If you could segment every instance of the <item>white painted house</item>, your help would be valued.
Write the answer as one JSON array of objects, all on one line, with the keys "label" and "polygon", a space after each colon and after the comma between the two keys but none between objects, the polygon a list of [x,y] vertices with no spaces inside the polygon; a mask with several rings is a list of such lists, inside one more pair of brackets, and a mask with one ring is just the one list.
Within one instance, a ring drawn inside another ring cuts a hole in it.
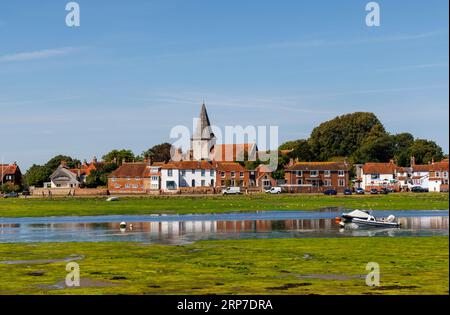
[{"label": "white painted house", "polygon": [[182,188],[197,188],[201,187],[205,188],[210,187],[214,187],[216,183],[216,171],[213,165],[206,161],[182,161],[178,162],[171,162],[161,167],[161,189],[164,191],[176,191]]},{"label": "white painted house", "polygon": [[397,183],[396,174],[398,168],[393,161],[387,163],[367,163],[362,167],[361,172],[361,188],[367,191],[374,188],[378,190],[382,188],[395,188]]}]

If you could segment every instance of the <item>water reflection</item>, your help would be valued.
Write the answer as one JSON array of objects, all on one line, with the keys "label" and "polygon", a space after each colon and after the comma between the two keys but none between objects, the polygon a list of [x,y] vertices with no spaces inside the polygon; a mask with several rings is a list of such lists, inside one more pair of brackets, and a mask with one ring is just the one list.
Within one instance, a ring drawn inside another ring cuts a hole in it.
[{"label": "water reflection", "polygon": [[434,216],[432,217],[402,217],[398,219],[402,225],[402,229],[371,229],[341,230],[333,218],[319,219],[257,220],[198,220],[188,221],[184,220],[132,222],[127,222],[127,228],[121,229],[120,222],[60,223],[8,223],[0,224],[0,243],[21,242],[86,242],[119,241],[142,242],[170,244],[180,244],[207,239],[233,239],[296,237],[331,237],[354,236],[358,237],[377,236],[421,236],[448,235],[448,216]]}]

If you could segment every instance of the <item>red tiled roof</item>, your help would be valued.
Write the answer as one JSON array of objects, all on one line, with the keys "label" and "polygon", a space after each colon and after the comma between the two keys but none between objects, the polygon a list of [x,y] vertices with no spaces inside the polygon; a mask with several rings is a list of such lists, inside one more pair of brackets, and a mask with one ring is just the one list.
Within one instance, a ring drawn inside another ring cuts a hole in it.
[{"label": "red tiled roof", "polygon": [[124,177],[148,177],[147,173],[147,169],[148,165],[144,163],[124,163],[126,164],[122,164],[119,168],[112,172],[110,176],[108,177],[115,177],[119,178]]},{"label": "red tiled roof", "polygon": [[430,169],[430,164],[426,164],[422,165],[413,165],[412,167],[412,171],[415,172],[428,172]]},{"label": "red tiled roof", "polygon": [[286,170],[289,171],[294,171],[301,170],[303,171],[316,170],[320,171],[325,170],[335,171],[340,170],[348,170],[350,166],[346,163],[342,162],[298,162],[293,165],[287,168]]},{"label": "red tiled roof", "polygon": [[15,164],[0,164],[0,172],[3,171],[3,175],[14,175],[16,172],[18,168],[19,167]]},{"label": "red tiled roof", "polygon": [[362,169],[363,169],[364,174],[393,174],[398,168],[395,164],[391,163],[365,163]]},{"label": "red tiled roof", "polygon": [[232,172],[230,171],[239,172],[243,172],[248,171],[242,165],[236,162],[216,162],[215,164],[218,171],[225,172]]},{"label": "red tiled roof", "polygon": [[429,170],[432,171],[436,171],[440,172],[449,171],[449,164],[448,160],[446,161],[436,162],[436,163],[429,165]]},{"label": "red tiled roof", "polygon": [[274,170],[271,169],[270,166],[263,164],[259,165],[255,170],[256,171],[259,173],[272,173]]},{"label": "red tiled roof", "polygon": [[247,157],[244,155],[254,154],[256,155],[257,148],[255,143],[246,143],[244,144],[218,144],[214,146],[211,152],[212,154],[212,159],[216,161],[231,161],[231,162],[239,160],[250,159],[254,157],[252,156]]}]

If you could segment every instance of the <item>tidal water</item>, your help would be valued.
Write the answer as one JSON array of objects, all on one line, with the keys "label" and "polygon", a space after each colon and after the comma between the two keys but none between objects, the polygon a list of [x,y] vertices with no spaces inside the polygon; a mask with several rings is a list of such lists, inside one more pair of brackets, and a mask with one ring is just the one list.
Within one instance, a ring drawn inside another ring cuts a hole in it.
[{"label": "tidal water", "polygon": [[[317,211],[269,211],[249,213],[238,213],[199,215],[164,215],[130,216],[61,217],[15,218],[0,218],[0,243],[61,242],[136,242],[170,244],[184,244],[201,240],[226,239],[283,238],[344,237],[369,237],[448,236],[448,210],[404,211],[373,211],[373,215],[380,217],[394,213],[401,224],[401,228],[395,229],[371,228],[367,229],[341,229],[335,219],[341,215],[344,210],[333,208]],[[122,221],[127,223],[127,227],[123,229],[119,228]]]}]

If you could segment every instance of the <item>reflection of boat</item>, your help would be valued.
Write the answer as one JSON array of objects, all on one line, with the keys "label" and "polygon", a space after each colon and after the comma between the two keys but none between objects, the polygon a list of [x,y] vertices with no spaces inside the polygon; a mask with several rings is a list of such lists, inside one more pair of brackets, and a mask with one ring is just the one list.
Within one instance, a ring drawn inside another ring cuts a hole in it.
[{"label": "reflection of boat", "polygon": [[343,227],[350,224],[353,228],[361,226],[368,227],[386,227],[397,228],[401,225],[396,220],[395,216],[391,215],[386,218],[376,218],[369,213],[371,212],[367,211],[356,210],[349,213],[344,213],[342,216],[342,221],[340,222],[340,226]]}]

